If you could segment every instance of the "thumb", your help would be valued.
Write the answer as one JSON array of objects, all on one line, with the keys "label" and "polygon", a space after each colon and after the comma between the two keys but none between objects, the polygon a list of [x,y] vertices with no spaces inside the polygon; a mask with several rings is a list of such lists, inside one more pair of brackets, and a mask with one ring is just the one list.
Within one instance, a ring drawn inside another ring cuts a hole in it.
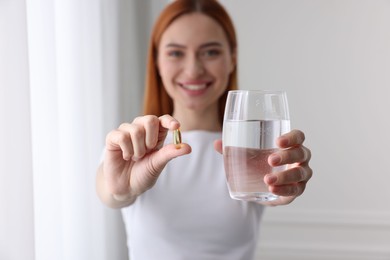
[{"label": "thumb", "polygon": [[152,155],[150,159],[150,165],[151,169],[150,170],[153,174],[157,174],[158,175],[163,169],[169,161],[177,157],[185,155],[191,153],[191,147],[187,144],[183,143],[178,146],[173,144],[169,144],[164,146],[159,150]]}]

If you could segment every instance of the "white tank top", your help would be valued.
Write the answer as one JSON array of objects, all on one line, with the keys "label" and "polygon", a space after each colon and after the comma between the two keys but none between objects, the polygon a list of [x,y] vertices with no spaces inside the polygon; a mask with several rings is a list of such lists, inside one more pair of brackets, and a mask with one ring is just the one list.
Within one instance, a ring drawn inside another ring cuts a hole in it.
[{"label": "white tank top", "polygon": [[[246,260],[253,259],[258,237],[260,220],[263,212],[263,206],[252,202],[244,202],[231,199],[227,189],[222,156],[213,149],[213,141],[222,137],[220,132],[191,131],[182,133],[182,141],[192,146],[192,153],[172,160],[167,165],[154,187],[138,197],[134,204],[121,210],[126,227],[130,260],[209,260]],[[172,142],[172,136],[168,135],[166,142]]]}]

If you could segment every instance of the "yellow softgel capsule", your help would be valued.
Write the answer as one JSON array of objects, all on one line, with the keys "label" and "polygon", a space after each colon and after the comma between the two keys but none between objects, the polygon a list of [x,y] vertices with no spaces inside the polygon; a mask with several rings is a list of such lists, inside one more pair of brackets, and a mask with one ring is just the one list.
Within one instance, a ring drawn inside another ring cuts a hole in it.
[{"label": "yellow softgel capsule", "polygon": [[177,129],[173,131],[173,142],[176,146],[176,148],[180,148],[180,144],[182,143],[181,136],[181,134],[180,129]]}]

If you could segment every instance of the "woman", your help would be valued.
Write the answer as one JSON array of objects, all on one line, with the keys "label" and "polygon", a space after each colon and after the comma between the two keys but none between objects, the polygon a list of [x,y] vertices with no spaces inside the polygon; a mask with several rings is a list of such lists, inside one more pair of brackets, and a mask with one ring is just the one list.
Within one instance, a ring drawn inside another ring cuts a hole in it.
[{"label": "woman", "polygon": [[[127,231],[130,259],[145,259],[253,259],[263,207],[260,203],[231,200],[227,190],[221,153],[222,149],[221,139],[222,118],[227,92],[237,88],[236,78],[237,72],[237,45],[234,27],[224,8],[215,0],[176,0],[165,8],[157,20],[152,34],[149,52],[144,111],[145,115],[134,119],[133,123],[125,123],[107,135],[104,161],[99,167],[97,179],[97,191],[102,201],[110,207],[121,208]],[[279,146],[284,149],[270,156],[269,161],[270,165],[295,164],[294,168],[278,173],[269,174],[264,178],[270,190],[281,197],[277,200],[262,204],[275,205],[288,204],[303,192],[312,172],[309,166],[310,151],[302,145],[305,135],[300,131],[294,130],[278,139]],[[180,128],[184,142],[178,147],[174,146],[168,132]]]}]

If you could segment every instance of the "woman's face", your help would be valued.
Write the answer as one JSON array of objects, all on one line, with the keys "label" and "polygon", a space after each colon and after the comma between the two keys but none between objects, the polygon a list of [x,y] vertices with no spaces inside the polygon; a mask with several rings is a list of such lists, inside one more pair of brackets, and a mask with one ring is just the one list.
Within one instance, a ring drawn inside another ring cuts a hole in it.
[{"label": "woman's face", "polygon": [[217,109],[219,97],[223,94],[227,86],[230,73],[233,71],[235,64],[235,59],[234,55],[230,49],[226,36],[221,26],[211,18],[201,13],[191,13],[179,17],[169,26],[163,34],[158,49],[158,59],[157,64],[162,81],[167,92],[174,102],[174,109],[184,109],[197,110],[206,112],[210,109]]}]

